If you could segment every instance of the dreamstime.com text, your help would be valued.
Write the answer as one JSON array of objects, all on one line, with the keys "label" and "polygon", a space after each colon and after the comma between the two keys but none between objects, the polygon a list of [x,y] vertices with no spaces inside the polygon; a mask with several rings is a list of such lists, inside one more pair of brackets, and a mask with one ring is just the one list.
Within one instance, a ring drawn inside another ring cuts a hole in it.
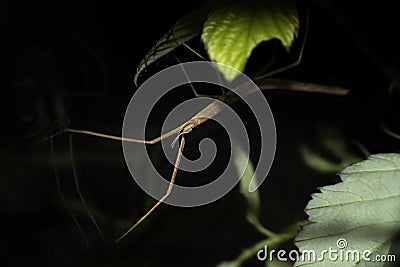
[{"label": "dreamstime.com text", "polygon": [[313,262],[328,261],[355,262],[363,261],[370,262],[396,262],[396,257],[394,254],[384,255],[375,255],[372,251],[368,250],[361,251],[357,250],[347,249],[348,244],[345,238],[339,238],[336,243],[336,247],[330,247],[326,249],[320,251],[310,250],[304,250],[300,253],[299,251],[295,250],[285,251],[287,250],[268,250],[267,246],[257,252],[257,256],[258,260],[263,261],[271,261],[276,260],[284,262],[286,261],[301,262],[306,262],[310,263]]}]

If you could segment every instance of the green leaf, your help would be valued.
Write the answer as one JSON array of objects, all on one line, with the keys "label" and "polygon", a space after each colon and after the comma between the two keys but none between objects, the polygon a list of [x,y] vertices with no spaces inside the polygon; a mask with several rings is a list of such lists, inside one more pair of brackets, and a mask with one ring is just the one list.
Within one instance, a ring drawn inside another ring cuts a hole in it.
[{"label": "green leaf", "polygon": [[194,10],[186,15],[176,22],[166,34],[162,36],[152,49],[145,56],[138,65],[134,79],[135,84],[137,84],[138,77],[147,67],[162,57],[169,53],[175,49],[179,46],[192,39],[201,33],[202,27],[208,13],[208,5],[203,6]]},{"label": "green leaf", "polygon": [[[366,160],[348,167],[339,174],[343,182],[333,185],[322,187],[319,193],[312,195],[312,199],[306,207],[306,211],[312,224],[305,226],[296,238],[296,244],[302,252],[313,250],[318,258],[323,250],[336,249],[339,257],[341,252],[344,260],[333,261],[327,254],[322,261],[312,262],[306,256],[305,261],[296,261],[296,266],[308,265],[317,266],[383,266],[383,262],[368,261],[363,258],[362,253],[369,250],[372,254],[367,258],[374,260],[376,255],[387,255],[394,237],[400,230],[400,154],[378,154],[371,156]],[[346,261],[346,256],[352,251],[360,252],[360,260],[357,261],[357,256],[350,256]],[[339,239],[345,240],[348,246],[341,248],[337,243]]]},{"label": "green leaf", "polygon": [[337,163],[326,158],[311,150],[307,147],[302,147],[301,152],[302,152],[302,156],[306,164],[311,168],[317,171],[324,173],[336,173],[343,169],[344,168],[343,164]]},{"label": "green leaf", "polygon": [[[280,40],[283,46],[288,49],[291,45],[294,39],[296,29],[298,28],[299,20],[294,0],[274,0],[256,1],[248,0],[246,1],[234,2],[230,1],[215,7],[210,13],[203,27],[202,39],[208,52],[210,59],[219,63],[225,64],[238,70],[243,71],[247,60],[255,47],[263,41],[267,41],[275,38]],[[224,68],[220,70],[228,81],[232,81],[237,73]]]},{"label": "green leaf", "polygon": [[[321,154],[305,146],[301,150],[304,161],[309,167],[319,172],[332,173],[337,173],[339,172],[349,165],[360,161],[369,156],[370,154],[363,145],[363,144],[355,140],[351,142],[340,132],[336,129],[328,125],[321,125],[318,127],[319,133],[319,137],[313,142],[318,144],[320,143],[322,147],[333,159],[329,159]],[[354,147],[359,149],[360,153],[355,153]]]}]

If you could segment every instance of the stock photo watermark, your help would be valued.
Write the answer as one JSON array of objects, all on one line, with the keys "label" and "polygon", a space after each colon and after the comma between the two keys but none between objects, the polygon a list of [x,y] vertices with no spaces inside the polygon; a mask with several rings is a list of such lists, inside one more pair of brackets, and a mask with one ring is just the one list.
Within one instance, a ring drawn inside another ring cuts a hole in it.
[{"label": "stock photo watermark", "polygon": [[272,261],[277,260],[283,262],[289,261],[305,263],[310,263],[327,261],[336,262],[358,262],[362,261],[369,262],[396,262],[396,255],[392,254],[383,255],[375,254],[370,250],[363,250],[349,249],[348,246],[347,240],[343,238],[339,238],[336,242],[335,246],[326,248],[319,251],[313,250],[303,250],[301,253],[297,250],[291,250],[289,251],[281,249],[281,250],[270,249],[266,246],[257,252],[257,259],[261,261]]},{"label": "stock photo watermark", "polygon": [[[249,192],[255,191],[263,182],[267,176],[274,158],[276,145],[276,135],[275,124],[272,112],[265,97],[257,86],[249,77],[235,69],[219,63],[199,61],[179,64],[162,70],[144,82],[134,94],[127,108],[124,119],[122,131],[122,137],[128,139],[134,137],[144,139],[147,120],[156,103],[168,92],[182,85],[192,83],[206,83],[219,86],[229,91],[219,98],[199,97],[185,101],[173,109],[168,115],[162,127],[162,134],[166,135],[174,129],[183,129],[184,134],[189,132],[202,121],[213,120],[223,127],[227,133],[231,145],[231,156],[223,173],[206,185],[194,187],[186,187],[175,184],[168,197],[163,202],[171,205],[183,207],[193,207],[208,204],[222,197],[235,187],[239,181],[238,174],[243,174],[249,161],[234,162],[232,155],[237,155],[239,147],[231,144],[240,144],[240,148],[248,157],[250,149],[250,140],[244,123],[238,115],[229,105],[230,101],[234,98],[242,100],[250,109],[257,121],[261,137],[260,148],[260,156],[254,171],[254,175],[249,187]],[[145,142],[141,144],[124,142],[123,147],[125,161],[134,180],[146,193],[158,200],[162,199],[169,186],[169,182],[159,174],[153,165],[150,157],[141,157],[140,162],[134,155],[148,155]],[[216,153],[216,146],[213,140],[206,138],[199,143],[199,148],[201,155],[199,159],[191,160],[182,155],[180,159],[179,170],[190,172],[199,172],[207,168],[214,160]],[[182,130],[178,133],[172,134],[165,138],[160,139],[163,151],[170,163],[174,165],[174,160],[178,152],[179,146],[171,147],[171,139],[180,137]],[[237,74],[233,81],[226,81],[221,75],[221,68]]]}]

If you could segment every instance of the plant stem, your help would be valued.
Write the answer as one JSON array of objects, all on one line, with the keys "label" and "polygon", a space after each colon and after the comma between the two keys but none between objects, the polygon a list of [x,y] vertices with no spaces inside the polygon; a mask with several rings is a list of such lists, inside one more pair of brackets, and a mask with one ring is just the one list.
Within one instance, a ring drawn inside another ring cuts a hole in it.
[{"label": "plant stem", "polygon": [[242,263],[246,261],[255,255],[266,246],[270,249],[274,249],[278,247],[283,243],[294,238],[297,234],[300,228],[301,227],[310,223],[307,221],[299,221],[289,227],[287,231],[282,233],[274,233],[268,230],[261,226],[265,230],[269,231],[269,237],[258,242],[251,247],[245,250],[235,259],[231,261],[218,264],[218,267],[230,266],[234,266],[238,267],[242,265]]}]

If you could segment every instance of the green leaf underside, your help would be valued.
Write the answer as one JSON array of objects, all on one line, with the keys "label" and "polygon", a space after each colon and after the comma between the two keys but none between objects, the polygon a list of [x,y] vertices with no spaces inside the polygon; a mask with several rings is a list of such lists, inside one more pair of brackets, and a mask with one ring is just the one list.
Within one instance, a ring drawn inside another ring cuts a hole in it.
[{"label": "green leaf underside", "polygon": [[[337,184],[320,188],[321,193],[312,194],[312,199],[306,207],[306,211],[312,224],[305,226],[296,238],[295,244],[299,247],[300,252],[307,250],[314,250],[317,256],[321,255],[322,250],[335,249],[344,253],[355,250],[361,253],[367,250],[371,251],[370,259],[375,259],[375,255],[388,255],[391,244],[391,240],[400,230],[400,154],[378,154],[371,156],[366,160],[346,168],[339,174],[343,181]],[[352,256],[348,261],[332,260],[326,255],[322,261],[311,262],[307,261],[298,261],[295,266],[383,266],[384,262],[365,261],[361,255],[359,261],[352,261]],[[342,250],[338,248],[336,242],[342,238],[346,239],[348,246]]]},{"label": "green leaf underside", "polygon": [[179,46],[188,41],[189,41],[201,33],[203,23],[206,18],[208,11],[208,7],[206,5],[202,7],[194,10],[186,15],[174,24],[171,28],[166,34],[162,36],[152,49],[147,53],[138,66],[136,72],[134,79],[135,84],[137,84],[137,80],[139,76],[148,66],[152,64],[159,59],[174,50]]},{"label": "green leaf underside", "polygon": [[[283,46],[288,49],[291,45],[294,39],[295,33],[299,23],[297,11],[293,0],[276,0],[254,1],[249,0],[234,4],[230,3],[214,8],[210,13],[203,27],[202,39],[208,52],[210,59],[219,63],[225,64],[238,70],[243,71],[247,60],[255,47],[263,41],[267,41],[275,38],[280,40]],[[238,73],[225,68],[220,70],[228,81],[233,80]]]}]

